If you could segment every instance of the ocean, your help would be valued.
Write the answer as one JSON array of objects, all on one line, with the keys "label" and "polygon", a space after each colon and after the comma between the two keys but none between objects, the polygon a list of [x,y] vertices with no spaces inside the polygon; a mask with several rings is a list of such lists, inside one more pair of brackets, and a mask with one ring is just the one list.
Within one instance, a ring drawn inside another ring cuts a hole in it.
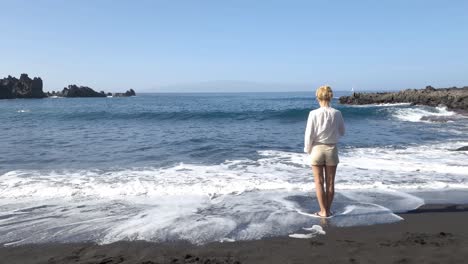
[{"label": "ocean", "polygon": [[[274,236],[285,236],[316,224],[321,220],[302,214],[318,211],[312,174],[303,151],[304,133],[308,112],[318,107],[313,92],[285,93],[228,93],[146,94],[125,98],[63,98],[0,100],[0,244],[7,245],[50,242],[76,242],[91,241],[104,244],[122,240],[173,241],[183,240],[196,244],[219,241],[251,240]],[[358,106],[339,105],[337,98],[350,92],[336,92],[332,105],[342,112],[346,126],[346,134],[339,144],[340,160],[336,177],[335,216],[326,222],[330,226],[367,225],[403,221],[396,213],[410,211],[426,203],[453,203],[468,202],[468,152],[452,150],[468,144],[468,117],[440,107],[413,106],[406,104]]]}]

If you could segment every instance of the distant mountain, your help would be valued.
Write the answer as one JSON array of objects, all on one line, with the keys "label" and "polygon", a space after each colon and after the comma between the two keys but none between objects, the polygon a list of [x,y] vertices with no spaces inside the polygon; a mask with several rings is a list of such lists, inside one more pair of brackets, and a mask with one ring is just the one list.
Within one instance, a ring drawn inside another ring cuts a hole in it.
[{"label": "distant mountain", "polygon": [[277,92],[298,91],[302,91],[309,90],[310,84],[290,83],[267,83],[243,81],[225,80],[219,80],[217,81],[212,81],[193,83],[185,83],[169,85],[160,86],[155,88],[154,91],[161,92],[188,92],[186,93],[195,92]]}]

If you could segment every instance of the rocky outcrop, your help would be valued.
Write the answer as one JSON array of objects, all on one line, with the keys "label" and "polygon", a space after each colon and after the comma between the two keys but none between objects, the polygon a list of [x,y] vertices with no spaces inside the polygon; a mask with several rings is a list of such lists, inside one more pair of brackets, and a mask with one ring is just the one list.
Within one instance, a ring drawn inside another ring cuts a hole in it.
[{"label": "rocky outcrop", "polygon": [[56,97],[54,96],[61,97],[108,97],[106,96],[115,97],[122,97],[135,96],[136,94],[134,90],[132,89],[129,90],[124,93],[106,93],[103,91],[99,92],[99,93],[95,91],[91,88],[84,86],[77,86],[73,84],[65,88],[60,92],[61,91],[55,92],[56,91],[49,92],[48,91],[46,95],[50,97]]},{"label": "rocky outcrop", "polygon": [[46,96],[43,92],[43,84],[42,79],[37,77],[33,78],[34,79],[29,78],[27,74],[21,74],[20,79],[10,76],[6,77],[8,78],[0,79],[0,99],[28,98],[42,98]]},{"label": "rocky outcrop", "polygon": [[98,92],[89,87],[84,86],[70,85],[61,91],[55,91],[44,93],[43,90],[43,83],[41,78],[37,77],[30,79],[27,74],[21,74],[19,79],[9,76],[3,79],[0,79],[0,99],[30,98],[59,97],[105,97],[110,96],[121,97],[136,96],[135,90],[131,89],[123,93],[105,93],[104,91]]},{"label": "rocky outcrop", "polygon": [[106,96],[115,97],[123,97],[134,96],[136,95],[135,90],[131,89],[124,93],[106,93],[103,91],[97,92],[91,88],[90,87],[73,85],[69,85],[69,86],[65,88],[61,91],[57,91],[47,92],[47,96],[52,97],[56,96],[59,97],[108,97]]},{"label": "rocky outcrop", "polygon": [[136,94],[134,90],[132,89],[129,90],[124,93],[116,93],[112,94],[112,96],[117,97],[123,97],[136,96]]},{"label": "rocky outcrop", "polygon": [[84,86],[70,85],[69,86],[63,89],[57,96],[64,97],[105,97],[107,96],[103,93],[96,92],[96,91],[89,87]]},{"label": "rocky outcrop", "polygon": [[454,150],[456,151],[468,151],[468,146],[464,146],[462,147],[461,147],[457,149]]},{"label": "rocky outcrop", "polygon": [[436,89],[431,86],[428,86],[424,89],[409,89],[398,92],[367,93],[354,93],[350,96],[343,96],[338,99],[341,104],[359,105],[372,104],[401,103],[410,103],[416,105],[421,105],[436,106],[443,105],[452,110],[468,110],[468,87],[466,86],[462,88],[446,88]]}]

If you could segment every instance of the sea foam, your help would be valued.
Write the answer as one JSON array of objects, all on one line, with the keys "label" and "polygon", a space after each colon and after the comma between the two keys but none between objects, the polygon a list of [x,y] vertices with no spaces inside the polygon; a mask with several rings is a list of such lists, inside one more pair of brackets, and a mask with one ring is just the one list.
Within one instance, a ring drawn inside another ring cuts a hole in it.
[{"label": "sea foam", "polygon": [[[273,150],[258,151],[258,159],[227,160],[219,164],[210,165],[181,163],[166,167],[151,167],[98,170],[17,170],[8,172],[0,176],[0,226],[0,243],[12,245],[17,244],[58,241],[65,242],[95,241],[101,243],[110,243],[121,240],[135,240],[162,241],[184,240],[197,244],[215,241],[234,241],[292,234],[312,224],[319,224],[320,219],[298,214],[297,210],[311,214],[318,210],[311,172],[305,154]],[[424,199],[418,196],[417,190],[443,191],[455,188],[468,190],[468,174],[467,153],[448,150],[464,145],[468,142],[447,142],[439,144],[412,146],[402,149],[388,147],[342,149],[336,181],[337,192],[333,209],[337,214],[328,220],[330,225],[339,226],[367,225],[378,223],[389,223],[402,220],[395,213],[414,209],[424,204]]]},{"label": "sea foam", "polygon": [[442,106],[438,107],[419,106],[415,106],[410,108],[394,108],[390,109],[394,117],[398,119],[403,121],[414,122],[448,122],[457,119],[463,118],[463,116],[456,113],[447,109],[447,108]]}]

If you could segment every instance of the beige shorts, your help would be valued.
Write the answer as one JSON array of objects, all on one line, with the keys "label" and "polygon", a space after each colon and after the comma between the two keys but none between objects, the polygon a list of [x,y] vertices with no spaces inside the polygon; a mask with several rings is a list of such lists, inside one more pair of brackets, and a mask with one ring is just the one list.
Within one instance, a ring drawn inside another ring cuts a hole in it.
[{"label": "beige shorts", "polygon": [[324,165],[329,166],[334,166],[338,165],[339,161],[338,154],[338,149],[336,145],[332,144],[329,145],[325,144],[315,144],[312,148],[311,154],[310,155],[310,159],[311,165],[316,165],[320,166]]}]

